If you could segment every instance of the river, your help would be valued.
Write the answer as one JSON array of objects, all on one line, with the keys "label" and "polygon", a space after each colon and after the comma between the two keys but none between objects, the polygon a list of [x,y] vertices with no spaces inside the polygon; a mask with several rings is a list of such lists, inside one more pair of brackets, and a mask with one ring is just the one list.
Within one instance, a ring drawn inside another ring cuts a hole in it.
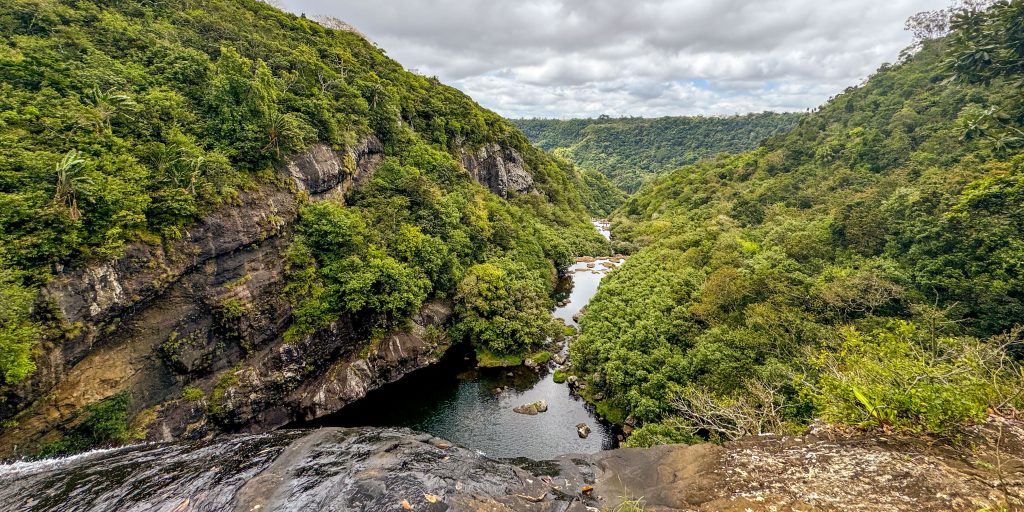
[{"label": "river", "polygon": [[[315,422],[317,426],[402,426],[433,434],[491,457],[504,458],[525,457],[544,461],[568,453],[594,453],[617,446],[617,429],[599,421],[590,406],[573,394],[565,384],[558,384],[552,379],[554,363],[538,372],[522,367],[514,369],[477,369],[472,351],[467,348],[451,350],[439,364],[410,374],[399,381],[370,393],[362,400],[348,406],[339,413]],[[594,297],[602,277],[621,263],[621,259],[598,258],[593,261],[580,261],[571,266],[562,278],[556,291],[556,300],[562,304],[552,312],[555,317],[575,326],[574,316]],[[549,408],[547,412],[532,416],[515,413],[513,407],[545,399]],[[580,439],[575,426],[584,422],[593,429],[589,437]],[[608,238],[607,223],[595,222],[595,227]],[[507,389],[499,394],[494,391],[498,388]]]}]

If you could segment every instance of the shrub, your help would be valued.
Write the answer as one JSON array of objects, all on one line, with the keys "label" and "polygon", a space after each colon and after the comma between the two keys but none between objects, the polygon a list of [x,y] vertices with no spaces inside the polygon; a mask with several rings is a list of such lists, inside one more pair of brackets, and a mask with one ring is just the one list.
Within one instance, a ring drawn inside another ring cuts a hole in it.
[{"label": "shrub", "polygon": [[182,399],[189,402],[199,402],[205,399],[205,393],[200,389],[196,387],[192,386],[186,386],[182,391]]},{"label": "shrub", "polygon": [[130,397],[127,392],[123,392],[83,407],[80,412],[81,421],[67,434],[56,440],[41,446],[36,455],[43,457],[67,455],[87,450],[94,447],[118,444],[129,441],[131,437],[128,426],[128,408],[130,404]]},{"label": "shrub", "polygon": [[932,338],[923,334],[911,323],[895,321],[886,327],[867,334],[850,327],[844,328],[838,346],[826,349],[811,360],[818,374],[809,390],[822,418],[827,421],[862,426],[891,428],[944,435],[954,434],[964,424],[984,419],[988,410],[1013,405],[1021,382],[1020,366],[1007,355],[1007,344],[985,343],[973,338]]}]

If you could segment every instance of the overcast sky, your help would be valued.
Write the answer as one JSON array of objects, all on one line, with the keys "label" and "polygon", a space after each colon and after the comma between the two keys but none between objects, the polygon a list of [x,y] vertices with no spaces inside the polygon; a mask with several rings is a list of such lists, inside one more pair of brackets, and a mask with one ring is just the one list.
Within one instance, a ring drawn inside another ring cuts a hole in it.
[{"label": "overcast sky", "polygon": [[950,0],[353,0],[285,0],[281,3],[298,14],[335,16],[356,27],[406,67],[433,76],[464,91],[481,104],[508,117],[591,117],[603,114],[651,116],[803,110],[820,104],[833,94],[858,83],[884,62],[894,62],[911,38],[902,28],[907,17],[917,12],[945,7]]}]

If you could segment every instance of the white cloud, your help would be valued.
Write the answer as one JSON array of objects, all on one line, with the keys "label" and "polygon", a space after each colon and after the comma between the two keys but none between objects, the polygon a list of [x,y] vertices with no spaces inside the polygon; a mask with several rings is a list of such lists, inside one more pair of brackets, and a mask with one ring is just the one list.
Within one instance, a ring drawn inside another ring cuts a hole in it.
[{"label": "white cloud", "polygon": [[944,7],[949,0],[383,0],[283,0],[286,7],[298,13],[331,15],[345,20],[385,48],[398,62],[456,86],[485,106],[509,117],[572,117],[608,115],[642,115],[727,114],[767,110],[801,110],[816,106],[845,87],[856,84],[884,62],[895,60],[911,38],[903,29],[904,20],[916,12]]}]

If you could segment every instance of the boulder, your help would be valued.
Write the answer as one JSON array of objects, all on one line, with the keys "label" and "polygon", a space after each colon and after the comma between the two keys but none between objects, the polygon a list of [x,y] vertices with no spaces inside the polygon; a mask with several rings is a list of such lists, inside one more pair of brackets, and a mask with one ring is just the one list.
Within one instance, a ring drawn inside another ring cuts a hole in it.
[{"label": "boulder", "polygon": [[524,404],[514,408],[513,411],[519,414],[533,415],[537,415],[539,411],[537,409],[535,404]]},{"label": "boulder", "polygon": [[552,361],[556,364],[562,366],[560,365],[564,365],[567,361],[567,357],[563,354],[559,353],[552,355]]},{"label": "boulder", "polygon": [[521,405],[513,409],[514,412],[521,414],[534,415],[548,411],[548,406],[545,400],[540,400],[535,402]]},{"label": "boulder", "polygon": [[591,432],[591,428],[587,424],[583,423],[578,423],[576,427],[578,435],[581,439],[585,439],[589,436]]}]

